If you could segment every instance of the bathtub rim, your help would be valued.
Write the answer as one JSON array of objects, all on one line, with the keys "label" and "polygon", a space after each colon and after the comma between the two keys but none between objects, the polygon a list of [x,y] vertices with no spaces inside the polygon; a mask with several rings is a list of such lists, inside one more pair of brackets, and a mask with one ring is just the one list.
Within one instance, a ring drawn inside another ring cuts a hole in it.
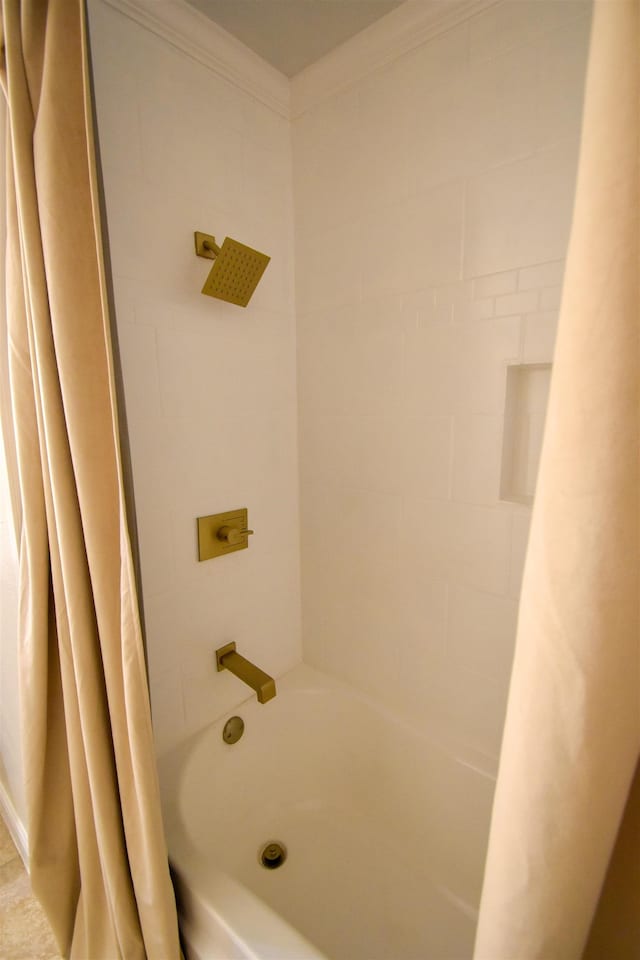
[{"label": "bathtub rim", "polygon": [[[180,864],[180,851],[171,860],[171,872],[179,908],[181,934],[186,944],[189,960],[278,960],[330,960],[327,956],[240,881],[211,864],[194,863],[190,856],[187,871]],[[189,872],[189,881],[184,877]]]}]

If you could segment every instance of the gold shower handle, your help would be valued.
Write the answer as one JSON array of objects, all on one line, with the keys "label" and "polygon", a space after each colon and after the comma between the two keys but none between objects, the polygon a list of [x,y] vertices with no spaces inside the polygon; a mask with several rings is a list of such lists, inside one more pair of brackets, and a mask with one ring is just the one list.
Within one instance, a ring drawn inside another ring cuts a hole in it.
[{"label": "gold shower handle", "polygon": [[220,528],[217,533],[217,538],[223,542],[230,545],[237,545],[250,535],[254,535],[254,531],[249,529],[242,529],[225,525]]},{"label": "gold shower handle", "polygon": [[202,561],[217,557],[224,556],[232,552],[248,549],[249,545],[249,536],[253,534],[253,530],[249,529],[248,511],[246,507],[211,515],[197,518],[198,544],[198,560]]}]

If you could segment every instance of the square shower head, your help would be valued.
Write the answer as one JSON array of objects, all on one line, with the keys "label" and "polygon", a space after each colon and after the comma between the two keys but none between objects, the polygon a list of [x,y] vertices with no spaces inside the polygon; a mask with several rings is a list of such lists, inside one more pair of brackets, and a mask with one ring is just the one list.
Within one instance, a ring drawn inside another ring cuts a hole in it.
[{"label": "square shower head", "polygon": [[270,260],[270,257],[227,236],[223,243],[202,289],[202,293],[243,307],[247,305]]}]

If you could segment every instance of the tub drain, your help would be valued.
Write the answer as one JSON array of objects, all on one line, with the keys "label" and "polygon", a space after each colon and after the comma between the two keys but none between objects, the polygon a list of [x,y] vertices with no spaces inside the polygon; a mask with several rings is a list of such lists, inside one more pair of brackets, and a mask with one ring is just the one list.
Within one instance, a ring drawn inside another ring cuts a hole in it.
[{"label": "tub drain", "polygon": [[281,842],[277,841],[271,840],[261,848],[259,857],[261,864],[268,869],[275,869],[279,867],[285,862],[287,855],[286,847]]}]

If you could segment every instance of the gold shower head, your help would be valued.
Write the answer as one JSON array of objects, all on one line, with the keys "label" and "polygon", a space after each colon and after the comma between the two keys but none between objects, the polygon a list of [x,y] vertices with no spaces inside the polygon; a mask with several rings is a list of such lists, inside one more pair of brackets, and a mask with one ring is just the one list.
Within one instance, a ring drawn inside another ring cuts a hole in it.
[{"label": "gold shower head", "polygon": [[196,254],[215,261],[201,292],[207,295],[241,306],[246,307],[270,260],[270,257],[231,238],[227,237],[220,248],[216,243],[214,237],[196,231],[195,236]]}]

